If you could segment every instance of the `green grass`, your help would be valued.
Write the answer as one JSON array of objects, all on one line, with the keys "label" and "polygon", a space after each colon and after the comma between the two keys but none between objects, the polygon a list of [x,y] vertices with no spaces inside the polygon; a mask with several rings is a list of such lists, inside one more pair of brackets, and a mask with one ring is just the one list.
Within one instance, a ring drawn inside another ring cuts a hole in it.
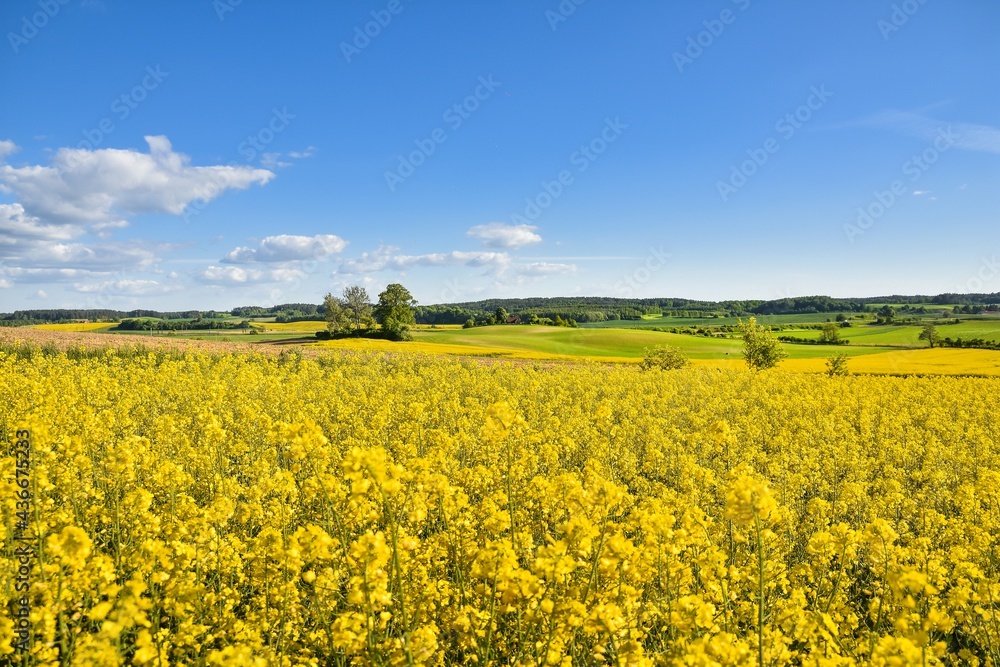
[{"label": "green grass", "polygon": [[[842,337],[857,345],[908,346],[927,346],[926,342],[918,339],[922,329],[921,325],[883,326],[860,325],[840,330]],[[1000,319],[981,319],[962,321],[958,324],[949,324],[935,323],[938,334],[941,338],[949,337],[953,339],[962,338],[966,340],[977,338],[994,341],[1000,341]],[[820,334],[819,330],[783,331],[781,334],[810,339],[818,338]]]},{"label": "green grass", "polygon": [[[713,327],[728,325],[737,325],[739,317],[700,318],[671,317],[645,317],[640,320],[613,320],[601,322],[581,323],[579,328],[627,328],[631,329],[661,327],[698,327],[702,326]],[[755,316],[759,324],[769,325],[819,324],[834,319],[838,313],[814,313],[810,314]],[[849,313],[843,313],[849,317]]]}]

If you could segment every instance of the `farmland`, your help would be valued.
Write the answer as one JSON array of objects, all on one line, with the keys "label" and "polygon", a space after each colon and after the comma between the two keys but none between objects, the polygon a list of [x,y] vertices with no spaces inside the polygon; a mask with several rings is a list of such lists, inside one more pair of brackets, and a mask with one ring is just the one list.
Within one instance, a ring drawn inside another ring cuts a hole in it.
[{"label": "farmland", "polygon": [[[176,339],[193,339],[258,345],[293,345],[318,352],[341,349],[505,359],[637,363],[648,349],[660,345],[676,346],[696,364],[724,367],[739,367],[743,342],[731,331],[737,318],[669,318],[651,317],[642,320],[592,324],[575,328],[528,325],[489,326],[464,328],[454,325],[416,325],[412,341],[402,343],[363,337],[346,337],[328,341],[317,341],[314,334],[326,327],[323,321],[278,322],[255,319],[247,331],[209,330],[166,332],[116,331],[113,323],[77,323],[41,325],[38,330],[139,336],[148,342]],[[803,372],[823,372],[826,358],[840,352],[850,357],[849,369],[858,373],[997,375],[1000,352],[993,350],[927,349],[927,344],[919,339],[923,323],[876,325],[869,320],[850,317],[852,326],[838,330],[851,344],[837,347],[788,343],[781,345],[788,354],[785,369]],[[970,318],[954,324],[952,319],[939,318],[923,320],[935,323],[940,338],[973,339],[1000,342],[1000,318]],[[773,334],[808,340],[819,339],[819,327],[829,316],[778,315],[760,319],[780,329]]]},{"label": "farmland", "polygon": [[[29,664],[239,665],[486,664],[997,664],[1000,642],[997,493],[1000,477],[998,378],[829,377],[774,370],[761,373],[697,366],[675,372],[644,372],[626,364],[512,364],[317,348],[308,356],[192,347],[227,344],[179,340],[159,351],[119,343],[136,337],[104,337],[116,346],[87,354],[76,344],[102,335],[38,332],[37,341],[78,335],[66,354],[6,338],[0,349],[0,429],[28,455],[3,454],[0,569],[9,583],[19,577],[14,535],[31,545]],[[535,332],[547,353],[595,353],[602,341],[580,331]],[[0,652],[10,653],[20,601],[8,585],[0,612]],[[504,343],[485,327],[460,337],[492,349]],[[977,350],[903,350],[897,354],[981,353]],[[637,348],[658,332],[634,332],[626,343]]]}]

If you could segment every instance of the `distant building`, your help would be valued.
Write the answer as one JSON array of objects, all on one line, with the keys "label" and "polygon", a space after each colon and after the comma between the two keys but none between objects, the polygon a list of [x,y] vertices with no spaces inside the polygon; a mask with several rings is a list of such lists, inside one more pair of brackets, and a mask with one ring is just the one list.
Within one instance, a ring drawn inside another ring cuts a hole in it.
[{"label": "distant building", "polygon": [[521,324],[521,318],[516,315],[512,315],[507,317],[506,324]]}]

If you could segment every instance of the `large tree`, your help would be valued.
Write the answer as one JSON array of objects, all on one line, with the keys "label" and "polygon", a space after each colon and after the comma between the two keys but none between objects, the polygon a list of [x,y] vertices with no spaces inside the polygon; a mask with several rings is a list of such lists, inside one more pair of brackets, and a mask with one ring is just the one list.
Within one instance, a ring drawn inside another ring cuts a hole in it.
[{"label": "large tree", "polygon": [[327,325],[327,330],[331,333],[339,333],[347,331],[349,326],[349,322],[346,309],[340,298],[331,295],[333,293],[327,293],[324,298],[323,308]]},{"label": "large tree", "polygon": [[744,358],[751,369],[760,370],[771,368],[788,355],[777,340],[771,335],[770,328],[758,324],[755,317],[751,317],[745,322],[738,320],[738,326],[744,342]]},{"label": "large tree", "polygon": [[407,340],[411,338],[410,329],[415,323],[414,307],[416,303],[409,291],[401,284],[395,283],[387,286],[383,292],[379,294],[379,300],[374,310],[375,318],[381,326],[384,333],[389,337],[395,340]]},{"label": "large tree", "polygon": [[839,344],[841,340],[839,328],[841,327],[835,323],[831,322],[827,322],[823,327],[821,334],[819,339],[821,343],[828,344]]},{"label": "large tree", "polygon": [[925,324],[922,330],[918,337],[919,340],[924,340],[928,341],[930,347],[933,348],[941,339],[934,324]]},{"label": "large tree", "polygon": [[362,328],[368,328],[374,325],[374,320],[372,314],[372,308],[369,295],[364,287],[357,285],[347,286],[343,291],[342,302],[355,334],[359,334]]}]

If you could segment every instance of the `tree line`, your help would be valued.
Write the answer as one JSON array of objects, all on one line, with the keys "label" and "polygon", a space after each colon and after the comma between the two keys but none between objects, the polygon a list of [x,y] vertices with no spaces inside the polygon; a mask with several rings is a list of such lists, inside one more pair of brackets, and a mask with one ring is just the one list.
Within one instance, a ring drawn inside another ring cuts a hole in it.
[{"label": "tree line", "polygon": [[[766,300],[742,300],[708,301],[679,298],[551,297],[541,298],[497,299],[411,307],[416,324],[464,324],[470,319],[477,323],[484,323],[500,308],[526,322],[533,317],[555,321],[556,317],[581,323],[641,319],[644,315],[661,314],[666,316],[700,318],[848,312],[876,313],[881,304],[891,303],[901,306],[900,312],[919,314],[926,311],[922,304],[955,305],[954,314],[976,314],[1000,309],[1000,293],[974,294],[947,293],[936,295],[897,295],[844,299],[825,296],[811,296]],[[168,320],[224,317],[251,318],[274,318],[278,322],[326,319],[325,304],[288,303],[271,306],[241,306],[225,312],[88,309],[49,309],[21,310],[0,314],[0,326],[15,326],[83,320],[116,322],[124,319],[155,318]]]}]

